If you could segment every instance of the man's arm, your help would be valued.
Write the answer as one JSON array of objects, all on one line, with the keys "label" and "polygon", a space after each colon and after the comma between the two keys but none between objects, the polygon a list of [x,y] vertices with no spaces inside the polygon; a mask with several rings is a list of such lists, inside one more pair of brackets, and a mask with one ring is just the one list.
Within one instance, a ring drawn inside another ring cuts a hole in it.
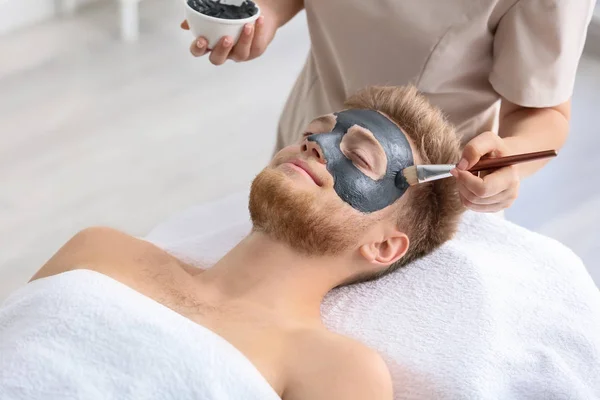
[{"label": "man's arm", "polygon": [[[559,150],[564,144],[568,135],[571,110],[571,100],[554,107],[540,108],[528,108],[517,105],[505,99],[502,99],[499,134],[503,138],[508,150],[512,154],[531,152],[554,149]],[[543,167],[548,161],[544,160],[517,165],[519,176],[522,178],[531,175]]]}]

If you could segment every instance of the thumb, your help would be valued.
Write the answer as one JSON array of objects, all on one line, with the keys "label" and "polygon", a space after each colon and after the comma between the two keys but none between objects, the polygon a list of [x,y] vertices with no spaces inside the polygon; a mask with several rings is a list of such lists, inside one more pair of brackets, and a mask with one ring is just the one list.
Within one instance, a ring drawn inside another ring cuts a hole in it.
[{"label": "thumb", "polygon": [[502,145],[502,139],[492,132],[485,132],[475,137],[468,142],[464,148],[461,161],[458,163],[457,168],[461,170],[467,170],[472,167],[483,157],[498,150]]}]

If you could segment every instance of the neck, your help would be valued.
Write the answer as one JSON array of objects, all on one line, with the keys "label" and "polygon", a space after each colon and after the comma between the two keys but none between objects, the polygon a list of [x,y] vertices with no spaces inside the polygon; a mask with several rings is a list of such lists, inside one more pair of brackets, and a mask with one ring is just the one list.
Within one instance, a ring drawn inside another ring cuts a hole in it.
[{"label": "neck", "polygon": [[342,261],[339,257],[310,257],[298,253],[288,246],[260,232],[252,232],[215,265],[197,276],[200,282],[212,293],[222,301],[232,300],[241,301],[245,304],[265,308],[281,317],[314,322],[320,320],[320,305],[325,295],[345,278],[340,274],[343,270]]}]

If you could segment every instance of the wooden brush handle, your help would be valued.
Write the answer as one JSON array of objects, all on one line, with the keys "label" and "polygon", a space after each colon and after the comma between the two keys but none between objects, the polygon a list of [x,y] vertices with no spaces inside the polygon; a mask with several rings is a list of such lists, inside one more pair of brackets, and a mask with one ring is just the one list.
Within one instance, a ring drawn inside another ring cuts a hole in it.
[{"label": "wooden brush handle", "polygon": [[471,168],[470,167],[469,172],[477,172],[485,170],[496,169],[520,163],[554,157],[558,154],[556,150],[549,150],[545,151],[542,151],[515,155],[503,157],[490,158],[482,159]]}]

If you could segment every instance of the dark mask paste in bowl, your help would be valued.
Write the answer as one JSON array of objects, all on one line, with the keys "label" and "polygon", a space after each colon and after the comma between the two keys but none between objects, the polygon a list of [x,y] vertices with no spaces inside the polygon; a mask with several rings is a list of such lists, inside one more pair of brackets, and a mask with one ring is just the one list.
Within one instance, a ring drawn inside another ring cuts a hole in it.
[{"label": "dark mask paste in bowl", "polygon": [[258,9],[253,1],[249,0],[244,1],[240,6],[230,5],[221,3],[217,0],[188,0],[188,5],[197,11],[208,16],[224,19],[243,19],[248,18],[254,15],[258,12]]}]

